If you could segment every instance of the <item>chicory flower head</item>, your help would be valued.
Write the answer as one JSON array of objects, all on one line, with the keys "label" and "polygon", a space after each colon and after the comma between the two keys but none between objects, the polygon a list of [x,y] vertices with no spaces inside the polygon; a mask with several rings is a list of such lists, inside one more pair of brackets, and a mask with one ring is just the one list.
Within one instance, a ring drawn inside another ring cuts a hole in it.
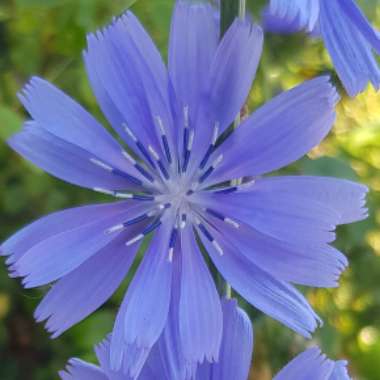
[{"label": "chicory flower head", "polygon": [[219,43],[219,31],[211,5],[179,1],[175,8],[170,37],[168,70],[150,38],[133,14],[128,12],[103,30],[89,36],[84,58],[91,84],[102,111],[123,142],[119,142],[76,102],[45,80],[33,78],[21,92],[20,99],[32,118],[9,141],[10,146],[21,155],[53,175],[71,183],[106,194],[120,201],[68,209],[44,217],[21,230],[0,246],[13,277],[22,277],[26,289],[55,282],[34,313],[38,321],[48,320],[45,325],[54,338],[99,308],[116,290],[129,271],[143,239],[149,235],[151,240],[119,310],[111,339],[111,365],[116,371],[121,367],[135,378],[171,318],[177,326],[181,348],[188,363],[217,360],[222,337],[223,313],[217,290],[201,251],[201,244],[216,267],[233,288],[253,305],[307,338],[317,327],[319,319],[294,284],[322,287],[334,287],[347,264],[345,256],[329,245],[335,238],[334,229],[338,225],[365,218],[365,187],[348,181],[331,178],[299,176],[262,177],[304,156],[326,136],[334,122],[337,93],[327,77],[315,78],[279,95],[252,114],[226,139],[219,138],[233,122],[246,100],[260,59],[263,37],[261,29],[246,20],[236,20]]},{"label": "chicory flower head", "polygon": [[[223,317],[223,338],[219,357],[217,362],[211,364],[207,362],[200,365],[187,368],[184,361],[180,362],[172,358],[178,358],[178,353],[173,351],[177,348],[163,335],[152,350],[137,380],[150,380],[154,379],[165,380],[179,379],[190,380],[247,380],[250,367],[253,348],[253,331],[249,318],[242,309],[237,306],[236,300],[224,300],[222,301]],[[272,380],[350,380],[346,367],[348,362],[342,360],[335,362],[325,357],[317,347],[313,347],[300,354],[288,364],[275,376]],[[96,366],[76,358],[70,359],[65,370],[59,373],[62,380],[129,380],[130,378],[121,371],[113,371],[110,364],[110,341],[108,338],[94,348],[100,365]]]},{"label": "chicory flower head", "polygon": [[333,62],[335,68],[348,94],[353,97],[364,90],[370,81],[377,90],[380,86],[380,69],[373,52],[380,54],[380,34],[372,27],[364,14],[356,4],[354,0],[270,0],[270,4],[264,14],[265,28],[270,31],[284,33],[302,30],[321,36]]}]

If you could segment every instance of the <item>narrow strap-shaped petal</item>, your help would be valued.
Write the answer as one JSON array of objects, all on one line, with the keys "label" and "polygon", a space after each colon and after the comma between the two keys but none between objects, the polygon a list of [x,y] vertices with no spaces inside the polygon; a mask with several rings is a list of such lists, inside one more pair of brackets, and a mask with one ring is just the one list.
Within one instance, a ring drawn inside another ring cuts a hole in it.
[{"label": "narrow strap-shaped petal", "polygon": [[209,380],[247,380],[251,363],[253,347],[253,331],[251,322],[248,316],[242,309],[237,306],[237,300],[224,300],[222,301],[223,311],[223,337],[220,355],[218,362],[212,365],[212,378]]},{"label": "narrow strap-shaped petal", "polygon": [[24,128],[18,133],[14,135],[8,140],[8,144],[18,153],[23,157],[49,173],[70,183],[89,188],[103,188],[111,190],[119,190],[128,188],[132,189],[141,188],[140,184],[121,174],[113,172],[111,167],[107,168],[94,162],[94,158],[98,162],[100,161],[94,155],[79,146],[64,140],[51,133],[45,129],[40,127],[38,123],[32,121],[26,123]]},{"label": "narrow strap-shaped petal", "polygon": [[336,90],[329,82],[329,77],[320,77],[304,83],[274,98],[259,109],[236,129],[230,137],[215,151],[214,156],[223,155],[223,161],[214,171],[207,182],[209,184],[246,176],[254,176],[273,171],[285,166],[300,158],[322,141],[330,130],[335,119],[335,104],[338,98]]},{"label": "narrow strap-shaped petal", "polygon": [[369,22],[362,10],[357,5],[354,0],[340,0],[339,3],[343,12],[347,13],[346,14],[360,31],[366,39],[371,45],[374,50],[380,55],[380,37],[379,33]]},{"label": "narrow strap-shaped petal", "polygon": [[[319,0],[270,0],[270,3],[266,13],[268,17],[273,18],[274,16],[277,20],[281,20],[284,29],[292,32],[303,29],[309,32],[313,31],[318,20],[319,14]],[[268,30],[278,31],[270,28],[271,24],[266,23],[266,25]]]},{"label": "narrow strap-shaped petal", "polygon": [[249,20],[235,20],[224,36],[219,45],[212,63],[209,77],[210,105],[216,121],[218,121],[222,132],[231,124],[239,113],[245,102],[251,88],[261,56],[263,44],[263,31],[259,26],[251,24]]},{"label": "narrow strap-shaped petal", "polygon": [[170,34],[169,53],[169,73],[175,92],[182,107],[188,107],[189,114],[190,118],[194,119],[198,106],[202,99],[213,58],[217,48],[219,36],[219,26],[215,19],[215,11],[210,4],[203,3],[193,4],[187,1],[180,0],[176,2],[173,15]]},{"label": "narrow strap-shaped petal", "polygon": [[189,224],[181,233],[181,245],[183,254],[182,261],[182,272],[181,291],[179,307],[179,325],[181,342],[185,360],[188,362],[195,362],[202,363],[205,359],[210,362],[217,361],[222,337],[223,316],[219,298],[215,285],[196,242],[192,228]]},{"label": "narrow strap-shaped petal", "polygon": [[179,313],[181,290],[181,274],[183,254],[179,243],[175,248],[173,256],[173,273],[171,297],[170,307],[168,317],[165,328],[162,334],[148,360],[146,367],[143,372],[147,380],[151,380],[147,373],[155,373],[157,379],[162,380],[168,380],[172,379],[183,380],[188,380],[193,379],[198,363],[186,361],[180,335],[180,320]]},{"label": "narrow strap-shaped petal", "polygon": [[351,380],[351,378],[348,373],[347,366],[347,361],[343,360],[342,360],[335,362],[335,364],[333,372],[331,375],[329,380]]},{"label": "narrow strap-shaped petal", "polygon": [[340,220],[340,215],[329,205],[311,198],[299,196],[295,193],[280,192],[272,192],[266,191],[260,187],[261,180],[258,180],[251,191],[236,192],[228,194],[223,194],[211,195],[210,199],[204,196],[202,200],[206,205],[212,209],[217,210],[223,205],[223,213],[234,220],[243,222],[264,234],[280,240],[300,244],[328,243],[335,240],[335,235],[334,231]]},{"label": "narrow strap-shaped petal", "polygon": [[[331,376],[334,370],[335,365],[333,361],[326,358],[317,347],[313,347],[300,354],[288,364],[275,376],[273,380],[332,380]],[[344,378],[340,379],[344,380]]]},{"label": "narrow strap-shaped petal", "polygon": [[125,374],[121,371],[113,371],[110,366],[110,348],[111,336],[109,336],[99,344],[95,346],[95,353],[98,360],[100,364],[101,369],[106,375],[108,380],[132,380],[132,378]]},{"label": "narrow strap-shaped petal", "polygon": [[55,338],[72,326],[82,320],[93,312],[105,302],[116,290],[127,274],[137,252],[137,245],[125,247],[125,242],[136,234],[136,228],[132,229],[122,233],[97,253],[72,272],[60,279],[50,290],[36,309],[35,313],[35,317],[39,322],[47,319],[46,326],[47,330],[52,333],[52,337]]},{"label": "narrow strap-shaped petal", "polygon": [[112,203],[92,205],[72,208],[56,212],[41,218],[23,228],[16,233],[0,245],[0,254],[4,256],[9,256],[7,260],[7,264],[11,264],[15,262],[25,253],[36,244],[52,236],[84,225],[92,222],[97,219],[113,215],[121,212],[124,208],[128,208],[129,202],[124,201]]},{"label": "narrow strap-shaped petal", "polygon": [[368,188],[364,185],[347,180],[329,177],[307,176],[284,176],[280,177],[272,177],[258,180],[254,187],[258,189],[274,195],[283,194],[293,194],[307,201],[315,201],[319,202],[333,210],[339,214],[339,224],[346,224],[361,220],[367,217],[367,208],[365,208],[366,196],[368,192]]},{"label": "narrow strap-shaped petal", "polygon": [[[202,106],[197,115],[195,123],[194,148],[200,154],[192,156],[192,160],[189,166],[192,170],[197,169],[211,142],[221,134],[226,128],[230,126],[238,115],[246,100],[253,82],[261,55],[263,43],[263,32],[260,27],[251,23],[248,19],[244,20],[236,19],[224,35],[220,43],[213,59],[207,84],[203,98]],[[217,136],[213,135],[217,129]]]},{"label": "narrow strap-shaped petal", "polygon": [[130,173],[139,176],[134,167],[122,156],[122,148],[119,144],[106,129],[101,126],[94,117],[93,117],[76,102],[52,84],[38,77],[33,77],[23,89],[19,95],[20,100],[38,126],[46,130],[55,136],[66,142],[79,147],[95,157],[106,162],[110,165],[121,170],[125,170]]},{"label": "narrow strap-shaped petal", "polygon": [[110,242],[115,238],[115,234],[106,233],[107,229],[126,220],[137,216],[144,212],[147,206],[141,204],[127,210],[111,216],[102,218],[92,222],[64,232],[56,234],[40,242],[33,246],[14,264],[16,271],[19,276],[24,277],[23,282],[24,286],[29,288],[44,285],[62,277],[78,267]]},{"label": "narrow strap-shaped petal", "polygon": [[[169,240],[172,227],[172,221],[166,221],[157,230],[143,259],[128,289],[118,313],[112,335],[111,348],[111,366],[112,370],[118,370],[123,366],[123,371],[134,378],[138,376],[149,352],[160,336],[165,326],[169,309],[171,289],[172,264],[168,259]],[[133,361],[134,354],[139,358]]]},{"label": "narrow strap-shaped petal", "polygon": [[321,35],[332,59],[335,68],[347,91],[350,96],[356,96],[359,92],[363,91],[370,81],[377,90],[380,86],[380,70],[377,62],[372,52],[370,43],[342,9],[340,0],[321,0],[320,5],[320,19]]},{"label": "narrow strap-shaped petal", "polygon": [[338,286],[338,281],[341,274],[346,268],[348,264],[346,257],[336,249],[326,244],[307,243],[301,244],[296,244],[292,242],[281,241],[261,233],[243,223],[239,223],[239,229],[237,229],[228,225],[214,218],[209,221],[216,226],[222,233],[226,237],[231,240],[238,249],[241,254],[260,268],[268,273],[276,279],[302,285],[321,287],[334,287]]},{"label": "narrow strap-shaped petal", "polygon": [[[169,83],[167,71],[158,51],[150,38],[132,12],[127,12],[110,26],[95,35],[88,36],[88,50],[85,54],[87,66],[92,66],[89,72],[95,93],[104,112],[120,135],[134,148],[135,141],[126,131],[126,125],[137,139],[147,147],[152,144],[156,151],[160,150],[158,117],[166,129],[170,143],[173,129],[173,124],[169,100]],[[120,126],[120,114],[124,119]]]},{"label": "narrow strap-shaped petal", "polygon": [[213,237],[219,245],[219,249],[216,249],[215,244],[206,237],[200,231],[200,237],[210,256],[216,266],[228,283],[249,302],[262,311],[305,337],[310,337],[310,333],[314,331],[317,327],[318,317],[312,309],[305,298],[293,287],[284,282],[277,280],[266,272],[262,270],[242,255],[235,246],[228,241],[226,236],[222,236],[216,229],[209,225],[210,230]]},{"label": "narrow strap-shaped petal", "polygon": [[99,367],[83,361],[79,359],[74,358],[69,361],[65,371],[60,371],[59,375],[62,380],[109,380],[108,378],[102,371]]}]

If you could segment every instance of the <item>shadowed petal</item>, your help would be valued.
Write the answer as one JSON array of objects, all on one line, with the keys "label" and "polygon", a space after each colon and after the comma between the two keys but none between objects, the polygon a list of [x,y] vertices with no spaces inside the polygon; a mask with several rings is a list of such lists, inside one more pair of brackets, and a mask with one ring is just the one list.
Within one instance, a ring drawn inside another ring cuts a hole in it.
[{"label": "shadowed petal", "polygon": [[215,170],[206,184],[209,184],[242,177],[259,175],[273,171],[285,166],[300,158],[321,142],[330,130],[335,119],[335,104],[338,98],[336,90],[329,82],[329,77],[320,77],[304,83],[274,98],[259,109],[236,129],[231,136],[214,152],[215,157],[222,153],[223,161]]},{"label": "shadowed petal", "polygon": [[60,371],[59,373],[61,380],[109,380],[108,378],[99,367],[83,361],[79,359],[74,358],[69,361],[67,366],[66,371]]},{"label": "shadowed petal", "polygon": [[138,376],[150,350],[159,337],[164,328],[169,310],[172,272],[172,264],[168,259],[168,247],[172,224],[171,220],[166,222],[157,230],[143,259],[128,289],[127,293],[119,310],[112,335],[111,348],[111,368],[118,371],[123,365],[123,371],[133,377]]},{"label": "shadowed petal", "polygon": [[380,37],[379,32],[372,27],[362,10],[358,7],[354,0],[344,0],[339,2],[342,10],[351,20],[351,21],[359,30],[366,39],[367,41],[378,54],[380,54]]},{"label": "shadowed petal", "polygon": [[271,0],[270,4],[265,13],[265,29],[274,32],[290,32],[290,33],[304,29],[308,32],[313,32],[319,17],[319,0]]},{"label": "shadowed petal", "polygon": [[306,300],[295,288],[281,281],[277,280],[254,264],[242,255],[235,246],[210,225],[210,230],[220,247],[223,254],[215,248],[215,245],[200,232],[200,237],[215,265],[226,280],[242,296],[253,305],[268,315],[284,324],[305,337],[310,337],[310,333],[316,329],[319,319]]},{"label": "shadowed petal", "polygon": [[46,328],[53,334],[53,338],[57,337],[69,328],[83,319],[93,312],[99,307],[113,294],[127,274],[134,259],[138,248],[136,245],[128,247],[124,243],[136,233],[136,228],[132,229],[126,233],[122,233],[97,253],[72,272],[62,278],[55,284],[44,298],[35,311],[35,317],[39,322],[47,319]]},{"label": "shadowed petal", "polygon": [[[364,37],[342,9],[341,1],[333,0],[321,0],[320,7],[320,24],[322,37],[329,52],[335,67],[340,78],[349,95],[354,96],[363,91],[370,81],[377,90],[380,86],[380,70],[377,62],[372,52],[370,43],[366,39],[368,36],[368,30]],[[362,23],[360,28],[363,29]]]},{"label": "shadowed petal", "polygon": [[181,293],[179,307],[179,326],[182,349],[186,362],[197,362],[201,363],[206,359],[211,362],[218,360],[220,346],[222,335],[223,320],[220,302],[213,278],[211,276],[196,242],[192,228],[189,224],[181,233],[182,263]]},{"label": "shadowed petal", "polygon": [[224,326],[223,337],[219,361],[211,366],[212,377],[202,375],[202,368],[197,378],[201,380],[246,380],[250,369],[253,347],[253,333],[251,321],[245,312],[237,306],[237,301],[224,299],[222,303],[223,309],[223,322]]}]

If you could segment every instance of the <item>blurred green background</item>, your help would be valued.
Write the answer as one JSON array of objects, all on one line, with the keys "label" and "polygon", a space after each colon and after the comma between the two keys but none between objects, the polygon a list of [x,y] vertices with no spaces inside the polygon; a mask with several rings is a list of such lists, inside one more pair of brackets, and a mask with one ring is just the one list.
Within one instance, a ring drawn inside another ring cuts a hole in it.
[{"label": "blurred green background", "polygon": [[[30,76],[36,74],[49,79],[78,100],[103,121],[89,86],[81,59],[86,34],[104,25],[131,5],[133,10],[141,19],[165,56],[173,0],[113,0],[0,0],[0,240],[4,239],[25,224],[52,211],[100,200],[100,196],[57,180],[24,161],[9,149],[5,143],[6,138],[19,129],[25,115],[16,97],[16,93]],[[324,327],[318,330],[312,343],[319,343],[331,358],[349,358],[351,374],[357,379],[368,380],[380,379],[380,208],[380,95],[370,89],[353,101],[344,96],[338,110],[338,119],[334,131],[322,145],[290,168],[292,172],[342,177],[360,181],[369,185],[371,192],[369,197],[370,217],[366,221],[339,229],[337,246],[349,256],[351,266],[344,275],[339,290],[308,290],[308,297],[325,322]],[[111,330],[114,316],[123,294],[123,288],[103,308],[56,340],[50,340],[42,325],[35,324],[32,317],[33,311],[47,289],[23,290],[18,281],[8,279],[3,260],[0,266],[0,379],[5,380],[44,380],[57,378],[57,372],[72,355],[94,361],[92,348]],[[283,89],[291,87],[301,81],[332,69],[328,56],[319,40],[311,40],[300,34],[291,36],[267,35],[263,57],[248,104],[250,111]],[[267,380],[290,359],[310,344],[277,323],[262,316],[240,300],[255,320],[256,342],[252,379]],[[373,23],[380,28],[380,0],[364,0],[358,1]],[[264,1],[251,0],[250,7],[257,19]]]}]

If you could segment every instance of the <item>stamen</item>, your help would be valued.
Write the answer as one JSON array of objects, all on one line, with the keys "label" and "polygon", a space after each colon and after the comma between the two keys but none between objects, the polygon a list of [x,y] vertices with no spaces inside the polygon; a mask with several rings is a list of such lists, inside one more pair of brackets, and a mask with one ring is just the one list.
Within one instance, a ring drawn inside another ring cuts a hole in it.
[{"label": "stamen", "polygon": [[134,142],[137,142],[138,141],[136,137],[132,131],[128,126],[126,123],[123,123],[122,125],[127,133]]},{"label": "stamen", "polygon": [[187,104],[186,107],[185,105],[183,109],[184,119],[184,127],[185,129],[189,127],[189,107]]},{"label": "stamen", "polygon": [[194,138],[194,131],[193,129],[189,131],[188,132],[188,128],[185,129],[184,142],[184,157],[182,169],[182,172],[186,172],[190,158],[192,146],[193,146]]},{"label": "stamen", "polygon": [[184,229],[185,228],[187,219],[186,214],[182,214],[181,216],[180,227],[182,229]]},{"label": "stamen", "polygon": [[156,161],[161,172],[167,181],[169,178],[169,174],[162,162],[158,154],[150,144],[148,148],[151,154]]},{"label": "stamen", "polygon": [[149,154],[142,143],[140,142],[132,131],[127,125],[128,124],[124,123],[122,125],[127,133],[135,143],[138,148],[143,155],[147,160],[152,167],[154,167],[154,164]]},{"label": "stamen", "polygon": [[224,253],[224,251],[223,250],[217,241],[215,239],[212,241],[212,245],[213,244],[215,248],[222,257]]},{"label": "stamen", "polygon": [[172,162],[172,160],[170,150],[166,133],[162,120],[158,115],[156,118],[158,126],[159,126],[161,134],[161,138],[165,153],[167,159],[170,165]]},{"label": "stamen", "polygon": [[110,166],[99,160],[95,158],[90,158],[90,161],[96,165],[108,171],[112,172],[113,168]]},{"label": "stamen", "polygon": [[148,212],[140,215],[123,223],[114,226],[106,230],[106,233],[110,234],[111,233],[119,231],[127,227],[138,223],[148,219],[156,214],[157,210],[152,210]]},{"label": "stamen", "polygon": [[214,238],[210,232],[207,229],[200,221],[198,218],[195,218],[196,223],[199,229],[212,244],[221,256],[222,255],[224,254],[223,250],[219,244]]},{"label": "stamen", "polygon": [[126,245],[129,246],[133,244],[142,239],[151,232],[159,227],[161,224],[162,223],[161,218],[157,218],[153,223],[149,225],[138,235],[126,242]]},{"label": "stamen", "polygon": [[234,192],[238,190],[238,187],[234,186],[232,187],[228,187],[224,189],[214,191],[215,194],[226,194]]},{"label": "stamen", "polygon": [[214,126],[213,136],[212,137],[212,141],[208,148],[205,155],[200,164],[199,168],[202,169],[204,168],[208,160],[213,152],[214,151],[216,142],[219,135],[219,122],[216,122]]},{"label": "stamen", "polygon": [[130,154],[124,150],[122,150],[122,155],[133,165],[137,164],[136,163],[136,162]]},{"label": "stamen", "polygon": [[225,222],[226,223],[231,225],[236,228],[239,228],[239,224],[230,218],[226,217],[218,212],[214,210],[207,208],[206,207],[205,211],[217,218]]},{"label": "stamen", "polygon": [[199,179],[199,183],[203,183],[211,174],[215,169],[221,162],[223,158],[223,156],[224,155],[220,154],[208,169],[203,173]]},{"label": "stamen", "polygon": [[178,232],[177,225],[175,225],[173,229],[170,237],[169,246],[169,253],[168,258],[171,263],[173,259],[174,248],[176,243]]}]

